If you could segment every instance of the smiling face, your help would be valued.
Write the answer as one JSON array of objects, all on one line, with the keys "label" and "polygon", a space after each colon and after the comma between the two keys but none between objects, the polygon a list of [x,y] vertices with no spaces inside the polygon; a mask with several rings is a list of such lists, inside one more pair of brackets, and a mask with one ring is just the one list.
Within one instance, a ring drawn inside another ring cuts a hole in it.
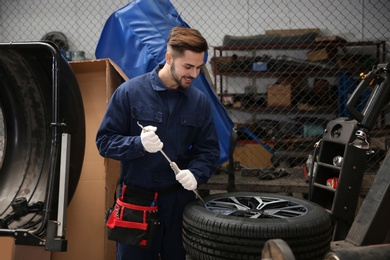
[{"label": "smiling face", "polygon": [[203,65],[205,56],[208,49],[208,45],[206,40],[197,30],[180,26],[177,26],[172,29],[168,38],[167,45],[167,51],[165,57],[165,63],[162,69],[159,70],[158,75],[168,89],[186,88],[190,87],[193,80],[199,75],[202,64]]},{"label": "smiling face", "polygon": [[166,56],[167,63],[169,66],[169,70],[171,75],[171,79],[176,83],[175,86],[171,86],[174,88],[180,87],[187,88],[191,85],[192,81],[199,75],[201,67],[203,64],[205,52],[199,53],[186,50],[183,55],[180,56],[172,55],[172,52],[168,52]]}]

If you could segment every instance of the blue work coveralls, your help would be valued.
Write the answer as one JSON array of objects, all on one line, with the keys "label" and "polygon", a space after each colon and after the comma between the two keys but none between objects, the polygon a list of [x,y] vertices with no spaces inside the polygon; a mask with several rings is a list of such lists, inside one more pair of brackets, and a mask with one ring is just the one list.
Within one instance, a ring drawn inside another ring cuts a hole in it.
[{"label": "blue work coveralls", "polygon": [[140,138],[141,129],[137,122],[144,126],[152,125],[157,127],[156,133],[164,144],[163,149],[170,159],[178,164],[180,169],[189,169],[194,175],[199,185],[207,182],[214,170],[219,157],[219,144],[211,109],[207,96],[198,89],[192,86],[186,89],[181,88],[174,90],[168,90],[158,76],[159,65],[152,71],[124,82],[114,93],[108,105],[107,110],[97,134],[96,143],[100,154],[104,157],[121,160],[121,178],[126,185],[150,191],[164,192],[176,186],[181,187],[158,197],[157,201],[161,220],[160,229],[153,242],[152,248],[146,249],[117,243],[117,259],[158,259],[159,253],[162,259],[185,259],[185,253],[182,241],[182,216],[185,205],[196,197],[193,193],[182,188],[175,179],[175,175],[168,162],[160,152],[154,153],[149,153],[144,150]]}]

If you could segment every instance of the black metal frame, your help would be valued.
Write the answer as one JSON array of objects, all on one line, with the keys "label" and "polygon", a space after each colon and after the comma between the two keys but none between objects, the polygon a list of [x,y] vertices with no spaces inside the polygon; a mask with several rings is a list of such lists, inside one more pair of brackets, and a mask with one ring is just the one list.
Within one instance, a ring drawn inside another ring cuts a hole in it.
[{"label": "black metal frame", "polygon": [[[345,226],[343,233],[347,232],[345,238],[337,225],[339,219],[340,209],[336,208],[331,213],[336,216],[335,236],[331,246],[331,251],[326,255],[325,259],[389,259],[390,255],[390,212],[389,208],[390,202],[390,150],[386,147],[387,153],[376,175],[375,179],[350,227]],[[352,136],[355,132],[355,140],[351,140],[344,142],[346,146],[355,146],[356,152],[345,154],[344,159],[351,159],[343,162],[342,168],[348,167],[351,168],[339,175],[339,186],[345,178],[355,178],[356,168],[347,166],[351,163],[354,164],[363,159],[362,157],[356,157],[358,150],[365,151],[369,149],[368,133],[374,125],[385,105],[389,102],[390,96],[390,63],[375,66],[372,71],[366,75],[362,75],[362,81],[352,95],[347,104],[347,108],[356,120],[351,121],[353,130],[349,131],[348,136]],[[355,108],[355,103],[360,95],[368,87],[373,87],[370,97],[362,113]],[[334,204],[343,203],[355,203],[356,199],[359,194],[353,194],[352,198],[345,199],[345,194],[334,200]],[[322,148],[324,153],[332,153],[331,149]],[[337,134],[342,135],[346,133],[344,129]],[[328,133],[324,133],[324,138],[326,141]],[[336,188],[345,189],[344,185]],[[335,122],[330,122],[330,125],[335,124]],[[343,122],[340,126],[346,126]],[[357,187],[352,186],[355,190]],[[331,132],[330,135],[335,134]]]},{"label": "black metal frame", "polygon": [[385,241],[390,231],[390,212],[389,208],[390,202],[390,150],[388,150],[387,154],[380,168],[377,173],[374,181],[362,204],[358,213],[356,216],[352,226],[349,231],[345,241],[356,246],[361,246],[379,244],[390,241]]},{"label": "black metal frame", "polygon": [[[58,225],[57,221],[49,220],[50,216],[53,195],[53,191],[55,187],[55,178],[60,174],[56,173],[59,169],[59,159],[61,146],[60,143],[60,134],[64,124],[59,121],[59,60],[61,57],[60,51],[54,43],[46,42],[28,42],[14,43],[0,43],[0,49],[28,49],[32,51],[37,50],[45,50],[51,57],[52,62],[51,66],[52,94],[52,120],[51,124],[52,132],[52,137],[50,161],[50,171],[46,189],[46,198],[42,205],[40,205],[40,212],[42,216],[42,220],[41,224],[37,230],[31,231],[24,229],[0,229],[0,236],[11,236],[15,238],[15,244],[21,245],[40,246],[45,246],[45,249],[49,251],[67,251],[67,241],[62,237],[57,237],[57,233]],[[26,214],[31,212],[30,208],[36,209],[36,207],[31,205],[26,205],[20,210]],[[7,216],[9,218],[19,218],[19,213],[16,212]],[[61,223],[61,225],[65,225],[65,223]]]},{"label": "black metal frame", "polygon": [[[333,218],[335,227],[334,226],[333,240],[337,240],[344,239],[354,219],[363,178],[366,166],[366,150],[357,148],[353,144],[356,132],[359,128],[357,125],[357,121],[344,118],[339,118],[328,123],[321,144],[317,164],[317,169],[311,185],[311,192],[310,196],[312,201],[329,210]],[[337,180],[337,187],[331,187],[326,183],[333,179]],[[340,158],[343,162],[340,164],[334,163],[335,158]]]}]

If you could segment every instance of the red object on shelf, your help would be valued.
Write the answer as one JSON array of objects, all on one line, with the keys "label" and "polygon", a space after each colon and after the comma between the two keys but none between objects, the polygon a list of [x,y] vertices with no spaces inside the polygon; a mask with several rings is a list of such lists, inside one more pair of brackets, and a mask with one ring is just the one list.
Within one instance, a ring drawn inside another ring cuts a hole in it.
[{"label": "red object on shelf", "polygon": [[334,178],[329,178],[327,181],[326,185],[329,187],[336,189],[338,184],[338,178],[336,177],[332,177]]}]

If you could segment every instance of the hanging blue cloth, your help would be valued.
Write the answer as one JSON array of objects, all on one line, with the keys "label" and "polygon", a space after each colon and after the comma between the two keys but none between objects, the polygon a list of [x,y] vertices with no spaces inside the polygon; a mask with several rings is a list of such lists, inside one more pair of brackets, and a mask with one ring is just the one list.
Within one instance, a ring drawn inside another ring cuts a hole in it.
[{"label": "hanging blue cloth", "polygon": [[[159,64],[165,62],[166,44],[170,30],[176,26],[181,26],[190,27],[185,23],[169,0],[135,0],[122,8],[114,12],[107,20],[102,31],[95,53],[96,58],[109,58],[115,62],[126,74],[130,78],[143,74],[152,70]],[[220,155],[219,165],[229,160],[229,142],[231,133],[233,130],[233,123],[213,90],[209,81],[204,73],[200,73],[198,77],[193,81],[193,85],[202,91],[209,97],[218,134],[221,152]],[[207,55],[204,60],[207,61]]]}]

